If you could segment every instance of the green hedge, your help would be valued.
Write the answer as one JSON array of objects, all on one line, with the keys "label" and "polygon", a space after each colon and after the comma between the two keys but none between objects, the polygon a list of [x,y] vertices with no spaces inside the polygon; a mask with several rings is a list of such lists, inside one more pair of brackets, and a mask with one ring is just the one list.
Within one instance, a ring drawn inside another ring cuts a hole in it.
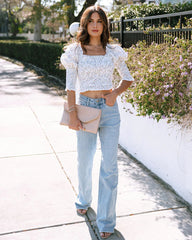
[{"label": "green hedge", "polygon": [[27,40],[27,38],[23,37],[19,37],[15,36],[17,37],[11,37],[13,36],[7,37],[5,36],[3,37],[4,36],[0,37],[0,40]]},{"label": "green hedge", "polygon": [[31,42],[17,41],[11,41],[7,40],[9,41],[0,41],[0,55],[6,56],[12,58],[25,62],[30,63],[47,71],[48,73],[61,78],[64,82],[65,80],[65,72],[64,68],[63,70],[59,68],[60,57],[62,52],[62,45],[58,44],[42,43]]}]

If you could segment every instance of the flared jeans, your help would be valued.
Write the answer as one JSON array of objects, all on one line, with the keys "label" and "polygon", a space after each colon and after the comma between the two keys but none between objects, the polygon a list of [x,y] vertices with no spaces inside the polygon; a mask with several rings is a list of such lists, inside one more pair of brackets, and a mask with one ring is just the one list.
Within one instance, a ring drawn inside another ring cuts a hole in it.
[{"label": "flared jeans", "polygon": [[[102,110],[98,133],[100,139],[102,156],[101,160],[99,178],[99,190],[98,197],[97,218],[96,220],[98,228],[100,232],[114,232],[114,228],[116,224],[116,201],[117,195],[118,173],[117,159],[118,143],[119,135],[120,117],[117,102],[113,106],[109,106],[105,104],[105,99],[101,98],[95,99],[80,95],[79,101],[81,105],[97,108]],[[89,133],[81,130],[77,132],[78,171],[78,178],[79,182],[78,189],[78,196],[76,202],[76,209],[87,209],[91,206],[92,198],[92,173],[93,159],[96,151],[97,141],[97,134]]]}]

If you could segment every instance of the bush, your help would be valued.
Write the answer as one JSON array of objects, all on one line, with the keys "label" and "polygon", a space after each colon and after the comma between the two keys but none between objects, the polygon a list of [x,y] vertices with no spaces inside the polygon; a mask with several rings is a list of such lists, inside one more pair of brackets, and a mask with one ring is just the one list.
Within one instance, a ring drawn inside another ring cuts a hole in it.
[{"label": "bush", "polygon": [[[180,3],[174,4],[170,3],[164,4],[161,3],[158,5],[154,3],[148,4],[145,3],[140,5],[130,5],[119,8],[118,8],[110,13],[108,17],[118,21],[120,20],[120,16],[124,16],[126,20],[127,19],[133,19],[152,16],[181,12],[185,11],[192,10],[192,0],[191,2],[187,2],[182,4]],[[170,18],[170,22],[168,17],[164,18],[161,18],[161,22],[159,19],[138,20],[139,21],[128,22],[124,23],[124,29],[127,31],[133,31],[137,30],[142,31],[150,31],[162,29],[165,29],[180,28],[180,16],[175,16]],[[184,16],[186,17],[182,17],[182,28],[187,26],[191,28],[191,25],[188,26],[187,21],[189,24],[192,14],[188,14]],[[113,31],[119,31],[119,26],[117,23],[113,25]]]},{"label": "bush", "polygon": [[1,40],[27,40],[27,38],[23,37],[11,37],[13,36],[8,37],[4,36],[5,37],[1,36],[0,39]]},{"label": "bush", "polygon": [[[136,18],[139,17],[143,17],[159,15],[180,12],[192,10],[192,0],[191,2],[179,3],[176,4],[168,3],[165,4],[161,3],[158,5],[154,3],[146,4],[146,3],[139,5],[127,5],[123,6],[121,5],[115,10],[109,13],[109,18],[113,18],[115,20],[119,20],[120,16],[125,16],[126,19]],[[178,22],[178,19],[175,21]]]},{"label": "bush", "polygon": [[[111,12],[110,12],[108,17],[113,19],[115,20],[119,20],[121,15],[125,17],[125,19],[130,19],[144,17],[160,15],[186,11],[192,10],[192,0],[191,2],[187,2],[182,4],[180,3],[174,4],[170,3],[162,4],[163,3],[158,4],[158,5],[154,3],[148,4],[145,3],[140,5],[130,5],[122,7],[122,6]],[[142,21],[135,22],[133,24],[131,23],[126,23],[126,30],[128,31],[133,30],[138,28],[138,29],[142,30],[144,26],[144,22]],[[157,28],[161,25],[162,26],[163,25],[168,26],[169,24],[169,19],[167,18],[163,18],[161,19],[161,23],[160,25],[159,19],[153,19],[153,26]],[[179,20],[179,16],[174,16],[176,17],[171,17],[170,27],[172,28],[176,26],[178,24]],[[151,20],[145,20],[145,27],[151,26]],[[188,15],[186,15],[185,19],[182,19],[182,23],[185,24],[186,20],[186,19],[190,18],[192,14]]]},{"label": "bush", "polygon": [[0,41],[0,54],[5,56],[19,60],[25,62],[30,63],[38,67],[42,68],[50,74],[57,76],[61,78],[65,81],[65,70],[59,69],[60,55],[61,57],[62,49],[62,45],[58,44],[38,43],[34,42],[20,41]]},{"label": "bush", "polygon": [[186,116],[191,116],[186,119],[190,119],[190,123],[192,123],[192,41],[174,39],[174,43],[158,44],[153,43],[152,45],[148,46],[144,42],[140,42],[136,45],[128,49],[128,58],[127,62],[130,70],[135,80],[135,81],[129,89],[122,97],[135,108],[140,116],[149,116],[159,121],[160,119],[167,118],[169,123],[170,121],[175,120],[179,123],[185,123]]}]

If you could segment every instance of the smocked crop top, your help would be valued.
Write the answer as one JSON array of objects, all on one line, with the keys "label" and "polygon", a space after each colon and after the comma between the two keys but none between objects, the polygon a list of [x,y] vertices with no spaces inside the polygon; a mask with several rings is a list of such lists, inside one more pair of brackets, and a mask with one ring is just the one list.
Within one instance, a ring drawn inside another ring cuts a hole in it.
[{"label": "smocked crop top", "polygon": [[113,73],[115,68],[117,69],[122,79],[123,80],[132,81],[134,80],[129,71],[125,62],[127,58],[127,54],[120,46],[116,45],[109,45],[109,43],[106,47],[106,55],[85,55],[79,43],[74,43],[69,45],[65,51],[61,56],[61,62],[66,69],[66,90],[71,90],[76,91],[76,86],[77,80],[79,83],[79,88],[80,92],[102,90],[108,90],[112,89],[113,85],[112,83],[113,79]]}]

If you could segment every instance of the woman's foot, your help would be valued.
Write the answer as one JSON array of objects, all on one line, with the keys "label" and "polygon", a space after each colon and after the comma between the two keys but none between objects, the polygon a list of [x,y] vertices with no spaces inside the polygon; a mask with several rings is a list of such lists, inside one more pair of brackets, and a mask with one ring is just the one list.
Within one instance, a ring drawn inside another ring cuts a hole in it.
[{"label": "woman's foot", "polygon": [[85,209],[77,209],[78,214],[82,215],[82,216],[86,214],[87,212],[87,210]]},{"label": "woman's foot", "polygon": [[106,239],[110,237],[112,234],[113,233],[106,232],[102,232],[101,231],[100,236],[102,239]]}]

